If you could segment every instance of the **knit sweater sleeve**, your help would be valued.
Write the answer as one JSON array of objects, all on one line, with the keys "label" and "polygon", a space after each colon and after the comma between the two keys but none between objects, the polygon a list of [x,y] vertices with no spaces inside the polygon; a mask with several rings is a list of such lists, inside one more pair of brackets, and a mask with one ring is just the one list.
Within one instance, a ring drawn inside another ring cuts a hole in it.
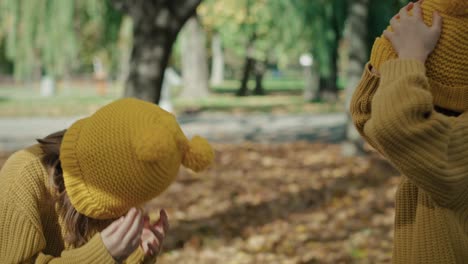
[{"label": "knit sweater sleeve", "polygon": [[364,127],[366,123],[371,117],[371,103],[379,84],[380,80],[379,76],[371,72],[371,65],[369,62],[365,67],[362,77],[352,97],[350,107],[350,112],[352,120],[354,124],[358,131],[365,140],[375,148],[377,147],[372,141],[364,132]]},{"label": "knit sweater sleeve", "polygon": [[157,256],[146,256],[142,248],[140,246],[136,251],[127,258],[124,263],[127,264],[152,264],[156,263],[157,259]]},{"label": "knit sweater sleeve", "polygon": [[466,189],[467,171],[461,169],[468,167],[464,163],[460,144],[468,138],[462,133],[463,125],[467,125],[463,117],[449,117],[434,111],[433,98],[430,91],[430,86],[425,75],[425,66],[420,62],[413,60],[391,60],[382,65],[381,71],[381,83],[372,100],[372,113],[364,125],[363,132],[399,170],[415,184],[426,192],[439,204],[443,206],[451,206],[455,201]]},{"label": "knit sweater sleeve", "polygon": [[99,232],[87,243],[79,248],[67,250],[63,251],[60,257],[54,257],[46,255],[39,252],[33,263],[39,264],[40,263],[48,263],[52,264],[67,263],[97,263],[105,263],[114,264],[115,260],[110,255],[102,242]]},{"label": "knit sweater sleeve", "polygon": [[106,263],[113,264],[115,262],[103,243],[99,233],[92,237],[86,244],[81,247],[62,251],[59,257],[49,255],[45,250],[47,245],[45,230],[43,228],[38,206],[41,204],[36,201],[35,195],[42,185],[33,181],[40,177],[28,177],[32,173],[39,176],[41,172],[40,167],[34,162],[30,162],[28,166],[22,166],[18,167],[25,155],[22,153],[20,158],[16,158],[10,165],[5,165],[4,171],[0,175],[3,180],[7,179],[14,179],[11,181],[7,181],[8,185],[4,182],[0,196],[0,263],[72,263],[97,263]]},{"label": "knit sweater sleeve", "polygon": [[107,263],[111,264],[115,263],[114,259],[109,254],[103,243],[99,233],[98,233],[83,246],[79,248],[62,251],[60,257],[56,257],[43,253],[46,243],[43,233],[34,217],[30,217],[20,210],[18,210],[18,206],[11,204],[2,205],[2,215],[0,223],[1,226],[0,231],[0,254],[2,263],[51,263],[49,264],[58,263]]}]

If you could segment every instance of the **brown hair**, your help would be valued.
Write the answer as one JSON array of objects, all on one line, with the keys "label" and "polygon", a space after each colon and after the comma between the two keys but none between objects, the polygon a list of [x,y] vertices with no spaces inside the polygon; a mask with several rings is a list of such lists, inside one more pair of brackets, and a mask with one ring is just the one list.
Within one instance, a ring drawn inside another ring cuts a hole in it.
[{"label": "brown hair", "polygon": [[92,227],[104,226],[109,223],[110,220],[99,220],[88,217],[78,212],[71,203],[66,191],[60,159],[60,148],[62,140],[66,130],[62,130],[49,135],[42,139],[37,139],[44,154],[42,157],[42,162],[48,170],[52,184],[58,193],[55,203],[58,203],[61,209],[60,212],[63,218],[67,234],[64,240],[75,247],[79,247],[87,242],[87,240],[91,234],[90,233]]}]

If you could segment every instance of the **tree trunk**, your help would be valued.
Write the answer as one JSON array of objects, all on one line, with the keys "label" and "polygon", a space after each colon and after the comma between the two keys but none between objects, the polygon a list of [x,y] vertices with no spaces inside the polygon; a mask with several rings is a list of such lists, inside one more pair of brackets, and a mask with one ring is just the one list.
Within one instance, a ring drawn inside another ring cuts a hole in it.
[{"label": "tree trunk", "polygon": [[126,83],[125,94],[126,97],[136,97],[151,102],[158,103],[160,99],[162,83],[165,69],[167,66],[173,45],[180,30],[189,17],[195,13],[196,7],[200,4],[201,0],[176,0],[168,1],[162,0],[144,1],[140,0],[136,1],[132,0],[112,0],[115,7],[120,10],[127,13],[133,20],[133,35],[134,43],[131,55],[129,75]]},{"label": "tree trunk", "polygon": [[250,76],[250,74],[253,68],[254,64],[254,59],[248,56],[245,59],[245,63],[244,67],[243,74],[241,82],[241,85],[237,93],[237,96],[247,96],[248,88],[248,83]]},{"label": "tree trunk", "polygon": [[[346,103],[346,109],[349,109],[352,96],[361,78],[364,66],[367,61],[367,30],[366,23],[368,16],[369,8],[369,0],[355,0],[351,5],[348,26],[346,32],[347,38],[350,44],[349,55],[349,64],[347,72]],[[347,141],[343,147],[343,153],[349,156],[354,155],[363,150],[363,140],[354,126],[350,116],[348,114],[347,131]]]},{"label": "tree trunk", "polygon": [[265,74],[267,68],[267,64],[268,64],[267,60],[263,61],[259,61],[257,60],[254,62],[255,66],[255,71],[254,69],[255,77],[255,84],[254,95],[265,95],[265,91],[263,85],[263,78]]},{"label": "tree trunk", "polygon": [[56,84],[55,80],[52,75],[43,75],[41,79],[40,88],[40,93],[42,97],[51,97],[55,95],[56,91]]},{"label": "tree trunk", "polygon": [[333,49],[330,67],[330,76],[326,77],[321,77],[320,82],[320,90],[319,95],[322,101],[329,102],[336,102],[338,98],[338,88],[337,84],[338,76],[338,45],[335,46],[337,47]]},{"label": "tree trunk", "polygon": [[209,92],[208,89],[208,66],[206,52],[206,35],[196,16],[194,16],[188,20],[183,30],[181,42],[182,52],[182,68],[183,90],[180,96],[183,98],[202,98],[207,96]]},{"label": "tree trunk", "polygon": [[304,92],[303,96],[305,101],[307,102],[311,102],[319,99],[319,82],[318,73],[315,64],[310,66],[305,66],[303,67],[305,82]]},{"label": "tree trunk", "polygon": [[217,32],[215,32],[212,38],[212,59],[211,80],[211,84],[214,85],[219,85],[223,83],[224,79],[224,53],[222,47],[222,42],[220,34]]},{"label": "tree trunk", "polygon": [[120,83],[124,83],[127,79],[129,75],[129,69],[131,54],[133,38],[132,34],[133,24],[132,20],[129,16],[125,16],[122,21],[120,27],[118,44],[119,58],[119,69],[118,78],[117,78]]},{"label": "tree trunk", "polygon": [[255,33],[251,38],[247,46],[245,61],[243,73],[241,81],[241,85],[237,93],[235,94],[238,96],[247,96],[248,88],[248,83],[250,76],[250,75],[254,68],[255,64],[255,60],[253,56],[254,50],[254,42],[256,38]]}]

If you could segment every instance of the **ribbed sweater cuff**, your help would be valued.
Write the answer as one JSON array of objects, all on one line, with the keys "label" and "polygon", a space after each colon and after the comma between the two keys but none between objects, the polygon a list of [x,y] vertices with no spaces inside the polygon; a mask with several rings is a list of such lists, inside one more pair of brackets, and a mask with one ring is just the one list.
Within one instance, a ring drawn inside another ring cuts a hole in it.
[{"label": "ribbed sweater cuff", "polygon": [[359,127],[365,123],[368,119],[367,115],[370,114],[372,98],[374,94],[378,87],[380,79],[378,75],[372,73],[372,67],[370,63],[367,63],[364,70],[363,74],[350,103],[350,107],[349,109],[352,116],[356,125]]},{"label": "ribbed sweater cuff", "polygon": [[124,263],[127,264],[137,264],[144,263],[146,257],[144,252],[142,248],[138,246],[137,250],[130,255],[125,261]]},{"label": "ribbed sweater cuff", "polygon": [[415,74],[418,75],[425,75],[426,71],[425,66],[422,62],[412,59],[397,59],[393,60],[390,60],[384,63],[380,69],[381,77],[381,86],[385,86],[390,83],[404,76]]},{"label": "ribbed sweater cuff", "polygon": [[[100,263],[104,264],[106,263],[113,264],[116,262],[113,258],[109,253],[102,240],[99,232],[91,238],[85,245],[75,250],[70,251],[70,254],[66,257],[72,257],[76,262],[73,263]],[[63,258],[66,253],[65,251],[62,256]]]},{"label": "ribbed sweater cuff", "polygon": [[371,63],[367,63],[365,67],[364,73],[361,79],[361,82],[360,86],[368,88],[376,89],[378,86],[380,80],[380,76],[373,73],[372,70],[373,65]]}]

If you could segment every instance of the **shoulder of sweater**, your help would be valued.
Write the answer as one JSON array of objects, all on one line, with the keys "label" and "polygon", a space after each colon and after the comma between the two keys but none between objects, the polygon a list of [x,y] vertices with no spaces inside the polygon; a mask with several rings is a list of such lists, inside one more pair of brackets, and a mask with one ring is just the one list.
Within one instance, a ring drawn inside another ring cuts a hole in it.
[{"label": "shoulder of sweater", "polygon": [[48,194],[48,183],[46,182],[48,178],[48,173],[41,160],[42,155],[42,151],[38,145],[35,145],[19,151],[11,155],[0,172],[0,188],[4,190],[0,196],[0,200],[2,198],[16,203],[30,201],[32,199],[39,199]]},{"label": "shoulder of sweater", "polygon": [[[42,172],[42,173],[46,172],[45,168],[41,160],[43,153],[39,145],[34,145],[27,148],[16,152],[11,155],[7,160],[1,170],[0,179],[4,176],[3,174],[9,175],[10,174],[15,174],[17,175],[35,171],[36,172]],[[16,180],[20,177],[15,177]]]}]

